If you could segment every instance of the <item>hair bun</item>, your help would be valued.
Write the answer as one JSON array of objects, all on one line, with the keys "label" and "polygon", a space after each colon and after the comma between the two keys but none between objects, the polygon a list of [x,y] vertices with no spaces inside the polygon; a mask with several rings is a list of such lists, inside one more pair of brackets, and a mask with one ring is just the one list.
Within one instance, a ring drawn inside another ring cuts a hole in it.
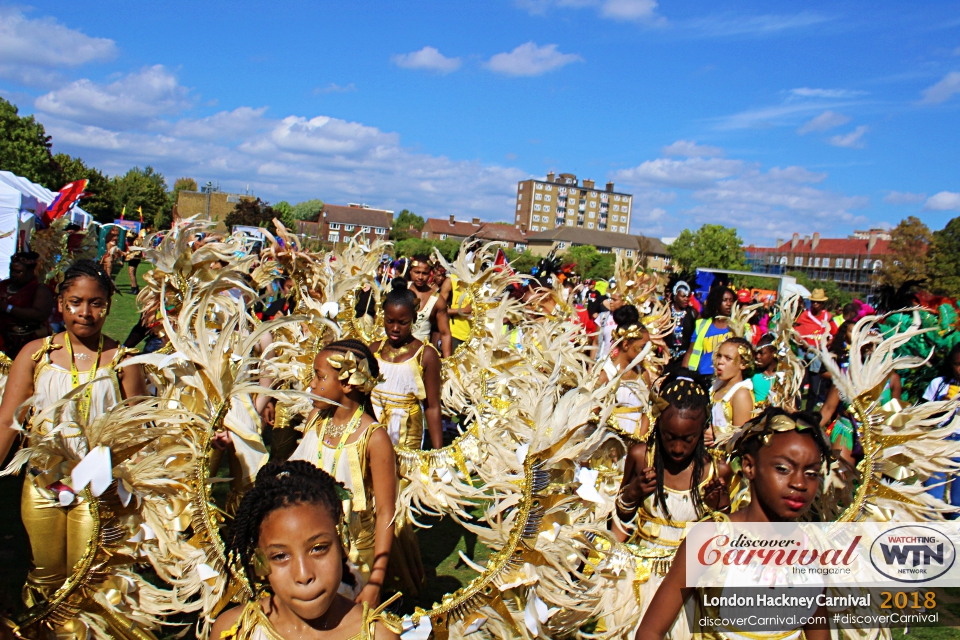
[{"label": "hair bun", "polygon": [[408,290],[408,285],[407,281],[403,278],[398,276],[394,278],[391,282],[391,287],[393,291],[403,292]]}]

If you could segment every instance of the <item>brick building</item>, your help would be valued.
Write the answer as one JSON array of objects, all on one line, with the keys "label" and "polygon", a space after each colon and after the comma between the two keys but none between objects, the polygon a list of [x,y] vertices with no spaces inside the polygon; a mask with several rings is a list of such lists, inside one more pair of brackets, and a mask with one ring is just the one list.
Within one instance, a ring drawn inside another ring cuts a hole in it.
[{"label": "brick building", "polygon": [[505,243],[509,247],[522,251],[527,248],[527,233],[523,230],[509,224],[483,222],[478,218],[473,218],[471,222],[457,221],[452,214],[448,219],[440,218],[427,218],[421,233],[421,238],[437,241],[451,239],[461,242],[469,237],[474,236],[483,241],[491,242],[496,241]]},{"label": "brick building", "polygon": [[559,227],[567,227],[629,234],[632,214],[632,195],[614,191],[614,182],[608,182],[603,190],[596,189],[593,180],[585,179],[579,184],[576,175],[564,173],[557,176],[552,172],[547,174],[546,180],[529,179],[518,183],[515,219],[515,226],[519,229],[536,233]]},{"label": "brick building", "polygon": [[364,240],[371,242],[388,238],[392,225],[393,211],[376,209],[361,204],[333,205],[325,203],[318,216],[318,221],[300,221],[298,225],[298,233],[318,238],[323,242],[334,243],[346,242],[358,234],[362,234]]},{"label": "brick building", "polygon": [[870,294],[876,289],[884,260],[889,259],[890,235],[885,229],[875,229],[867,231],[858,231],[846,238],[821,238],[819,233],[802,237],[795,233],[790,241],[777,240],[774,247],[758,247],[751,245],[744,248],[748,264],[754,273],[784,274],[793,271],[805,273],[812,280],[828,280],[836,282],[843,290],[853,293]]}]

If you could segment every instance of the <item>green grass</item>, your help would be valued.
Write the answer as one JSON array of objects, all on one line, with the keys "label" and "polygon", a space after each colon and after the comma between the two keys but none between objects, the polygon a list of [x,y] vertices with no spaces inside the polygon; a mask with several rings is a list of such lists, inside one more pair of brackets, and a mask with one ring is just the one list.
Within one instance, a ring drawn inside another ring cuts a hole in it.
[{"label": "green grass", "polygon": [[[130,282],[126,265],[124,265],[115,280],[119,292],[114,295],[108,317],[104,326],[104,333],[110,337],[122,343],[126,338],[131,328],[137,324],[139,319],[136,302],[136,296],[130,293]],[[138,269],[138,279],[143,286],[142,275],[148,270],[144,265]]]}]

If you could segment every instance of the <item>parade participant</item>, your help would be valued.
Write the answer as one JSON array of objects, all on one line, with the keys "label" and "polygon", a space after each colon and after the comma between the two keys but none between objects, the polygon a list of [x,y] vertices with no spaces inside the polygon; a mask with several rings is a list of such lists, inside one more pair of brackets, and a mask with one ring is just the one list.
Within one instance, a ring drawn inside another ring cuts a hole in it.
[{"label": "parade participant", "polygon": [[432,270],[428,256],[418,255],[410,258],[408,274],[411,286],[409,289],[419,301],[415,322],[412,328],[413,337],[425,343],[429,343],[432,330],[435,326],[440,338],[440,347],[444,357],[449,357],[452,352],[451,338],[448,318],[446,309],[447,303],[440,293],[438,287],[431,285],[430,281]]},{"label": "parade participant", "polygon": [[613,411],[620,431],[640,439],[645,435],[649,427],[649,422],[645,412],[648,381],[635,369],[627,370],[640,354],[649,341],[649,332],[640,322],[639,312],[634,305],[625,305],[618,308],[613,315],[617,325],[614,335],[616,342],[615,353],[603,361],[598,379],[600,386],[620,375],[620,383],[617,390],[617,408]]},{"label": "parade participant", "polygon": [[[304,460],[323,469],[352,493],[347,514],[349,538],[349,559],[358,569],[365,582],[356,602],[364,601],[374,606],[378,605],[385,587],[398,588],[405,593],[416,594],[423,578],[418,548],[395,549],[394,530],[397,488],[396,458],[390,438],[374,416],[370,394],[379,377],[377,362],[366,346],[354,339],[330,343],[315,357],[313,378],[309,390],[318,397],[304,430],[304,436],[290,460]],[[398,580],[388,580],[388,572],[396,576]]]},{"label": "parade participant", "polygon": [[[66,329],[64,333],[28,343],[14,361],[0,408],[0,459],[5,458],[18,434],[13,428],[17,409],[32,396],[34,417],[24,428],[44,435],[56,426],[49,418],[39,419],[37,415],[80,386],[87,384],[74,403],[65,406],[60,421],[73,420],[81,430],[122,400],[146,394],[144,373],[138,364],[120,368],[121,362],[130,352],[102,333],[114,288],[109,275],[97,264],[89,260],[79,260],[67,270],[59,287],[58,304]],[[93,525],[87,502],[79,500],[68,484],[72,468],[83,455],[79,450],[76,459],[60,466],[58,477],[49,474],[29,476],[22,486],[21,511],[24,525],[30,538],[34,567],[29,574],[24,593],[26,604],[32,605],[50,596],[66,578],[70,570],[85,551]],[[69,438],[78,446],[82,438]]]},{"label": "parade participant", "polygon": [[469,339],[472,325],[471,317],[472,311],[472,298],[467,288],[463,286],[459,278],[453,274],[445,280],[451,284],[448,314],[452,342],[451,347],[453,351]]},{"label": "parade participant", "polygon": [[765,334],[759,341],[756,351],[755,366],[756,371],[751,378],[751,383],[756,407],[764,407],[776,376],[778,365],[777,349],[774,343],[775,339],[772,334]]},{"label": "parade participant", "polygon": [[[130,278],[130,293],[135,295],[139,293],[139,284],[137,278],[137,269],[142,259],[140,251],[131,251],[127,261],[129,280]],[[139,232],[131,243],[131,247],[143,247],[146,236],[152,233],[153,225],[148,222]]]},{"label": "parade participant", "polygon": [[[731,447],[735,458],[739,458],[742,476],[748,482],[751,499],[744,508],[730,515],[729,520],[736,523],[757,522],[796,522],[809,510],[821,489],[825,463],[830,457],[829,449],[817,423],[816,416],[804,413],[789,414],[779,409],[768,409],[746,427]],[[669,634],[686,600],[701,590],[686,587],[685,542],[678,549],[669,572],[657,591],[636,633],[635,640],[661,640]],[[780,640],[826,640],[831,637],[829,628],[824,624],[773,632],[750,632],[749,638],[776,638]],[[716,611],[706,611],[697,593],[693,636],[719,639],[744,637],[743,634],[721,628],[697,628],[699,620],[706,617],[721,619]],[[826,610],[820,607],[808,613],[826,621]]]},{"label": "parade participant", "polygon": [[[927,387],[922,397],[925,402],[935,402],[955,399],[960,397],[960,343],[956,343],[947,355],[941,366],[941,375],[933,379]],[[943,473],[936,473],[923,483],[931,487],[929,493],[942,500],[946,500],[948,504],[956,506],[960,505],[960,485],[951,474],[949,478]],[[950,421],[957,413],[953,412],[941,425],[949,424]]]},{"label": "parade participant", "polygon": [[597,361],[601,362],[610,354],[614,340],[614,335],[617,325],[613,315],[624,303],[621,295],[615,290],[611,290],[609,297],[599,298],[600,311],[595,320],[597,331],[596,343],[597,347]]},{"label": "parade participant", "polygon": [[826,309],[826,304],[829,300],[823,289],[815,289],[809,298],[810,306],[797,319],[796,328],[801,337],[810,345],[814,347],[818,346],[821,336],[831,337],[837,332],[837,327],[831,315]]},{"label": "parade participant", "polygon": [[398,638],[396,631],[386,626],[381,616],[386,604],[375,608],[367,597],[355,602],[341,594],[342,583],[349,584],[354,578],[346,564],[348,555],[343,536],[345,523],[342,502],[346,491],[326,472],[302,461],[291,461],[283,463],[269,463],[259,471],[254,488],[244,496],[226,541],[227,550],[238,559],[251,584],[267,583],[268,593],[220,615],[213,626],[212,638],[223,640],[299,639],[346,640],[380,640]]},{"label": "parade participant", "polygon": [[391,290],[384,298],[384,327],[387,338],[370,345],[378,361],[383,380],[373,391],[372,399],[378,420],[383,424],[394,444],[413,449],[422,449],[425,423],[432,447],[438,449],[443,447],[440,396],[440,359],[436,349],[416,338],[412,332],[417,314],[418,297],[407,288],[403,279],[395,278]]},{"label": "parade participant", "polygon": [[124,253],[119,246],[119,227],[112,227],[107,234],[105,242],[105,249],[104,253],[100,259],[100,263],[106,272],[112,279],[114,274],[114,267],[119,267],[124,258]]},{"label": "parade participant", "polygon": [[729,338],[720,346],[715,355],[716,378],[712,387],[711,402],[712,424],[707,436],[708,446],[722,442],[729,438],[735,428],[741,426],[750,419],[754,406],[754,399],[750,378],[745,379],[745,374],[753,365],[755,358],[752,347],[748,341],[742,338]]},{"label": "parade participant", "polygon": [[716,287],[709,292],[702,317],[696,321],[694,331],[683,358],[683,366],[704,375],[713,375],[714,371],[713,354],[731,332],[728,322],[737,295],[728,287]]},{"label": "parade participant", "polygon": [[18,252],[11,257],[9,269],[9,279],[0,282],[0,346],[9,358],[15,359],[23,346],[32,340],[45,335],[47,321],[53,308],[54,297],[49,289],[38,281],[36,271],[39,255],[34,252]]},{"label": "parade participant", "polygon": [[685,281],[678,281],[672,289],[671,312],[675,330],[663,339],[669,349],[671,361],[679,362],[682,358],[694,332],[694,328],[697,318],[697,313],[690,305],[690,287]]}]

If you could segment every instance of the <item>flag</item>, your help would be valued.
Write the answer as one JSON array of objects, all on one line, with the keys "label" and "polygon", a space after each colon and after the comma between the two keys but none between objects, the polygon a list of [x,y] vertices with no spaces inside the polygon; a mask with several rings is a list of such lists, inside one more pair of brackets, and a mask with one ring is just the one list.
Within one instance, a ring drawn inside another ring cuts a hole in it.
[{"label": "flag", "polygon": [[138,207],[139,218],[140,220],[141,226],[143,223],[143,216],[142,207]]},{"label": "flag", "polygon": [[72,182],[66,185],[62,188],[54,199],[47,207],[45,212],[42,217],[42,222],[46,225],[68,213],[72,206],[76,203],[79,198],[84,196],[84,190],[88,183],[87,179]]},{"label": "flag", "polygon": [[498,272],[505,271],[510,275],[514,275],[514,272],[510,266],[506,255],[502,248],[498,248],[498,249],[494,263],[494,267]]},{"label": "flag", "polygon": [[125,219],[125,205],[124,205],[121,212],[120,219],[123,220]]}]

